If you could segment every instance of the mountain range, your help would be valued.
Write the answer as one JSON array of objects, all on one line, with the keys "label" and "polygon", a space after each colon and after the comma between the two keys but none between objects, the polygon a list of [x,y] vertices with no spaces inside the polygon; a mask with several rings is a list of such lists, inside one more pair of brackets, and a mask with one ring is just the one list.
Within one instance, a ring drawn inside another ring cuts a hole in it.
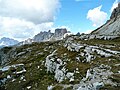
[{"label": "mountain range", "polygon": [[33,39],[30,39],[30,38],[26,40],[19,43],[18,45],[31,44],[33,42],[40,42],[53,41],[61,40],[65,37],[63,36],[68,33],[69,35],[70,33],[71,32],[66,30],[68,29],[64,28],[59,28],[55,29],[55,31],[53,34],[50,29],[47,33],[47,31],[43,31],[42,33],[42,31],[33,37]]},{"label": "mountain range", "polygon": [[7,46],[11,46],[19,43],[19,41],[12,39],[4,37],[0,39],[0,48]]},{"label": "mountain range", "polygon": [[54,41],[63,39],[63,38],[66,33],[70,33],[71,32],[66,30],[68,29],[64,28],[59,28],[55,29],[55,31],[53,34],[50,29],[47,33],[47,31],[41,32],[34,36],[33,39],[30,39],[30,38],[21,42],[18,41],[10,38],[6,38],[6,37],[1,38],[0,42],[0,46],[1,48],[7,46],[11,46],[16,45],[20,46],[18,45],[31,44],[33,42],[41,42],[50,41]]}]

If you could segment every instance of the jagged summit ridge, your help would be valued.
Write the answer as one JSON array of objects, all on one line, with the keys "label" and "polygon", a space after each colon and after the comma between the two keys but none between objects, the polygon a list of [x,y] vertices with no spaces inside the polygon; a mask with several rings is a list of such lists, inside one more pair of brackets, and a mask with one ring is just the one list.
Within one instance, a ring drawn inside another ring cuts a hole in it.
[{"label": "jagged summit ridge", "polygon": [[69,32],[71,31],[67,31],[67,29],[65,28],[58,28],[54,30],[56,31],[54,33],[50,31],[52,30],[46,31],[42,31],[33,37],[33,39],[30,39],[30,38],[26,40],[19,43],[18,45],[32,44],[34,42],[40,42],[53,41],[61,40],[65,37],[63,36],[68,36],[66,35],[67,33],[69,37],[69,35],[73,34]]},{"label": "jagged summit ridge", "polygon": [[50,29],[47,33],[45,30],[44,32],[40,32],[40,33],[34,36],[33,41],[37,42],[48,41],[59,40],[63,38],[65,33],[67,33],[68,32],[66,28],[57,28],[59,29],[55,29],[55,33],[52,33]]}]

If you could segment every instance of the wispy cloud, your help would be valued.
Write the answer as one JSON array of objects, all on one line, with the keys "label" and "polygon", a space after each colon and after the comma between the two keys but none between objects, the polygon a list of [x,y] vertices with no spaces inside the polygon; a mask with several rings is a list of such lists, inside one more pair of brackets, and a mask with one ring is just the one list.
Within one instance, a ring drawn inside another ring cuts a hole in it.
[{"label": "wispy cloud", "polygon": [[48,30],[52,28],[53,24],[53,22],[48,22],[39,24],[35,24],[32,22],[27,21],[14,18],[6,17],[0,17],[0,22],[1,20],[0,25],[0,38],[3,37],[8,37],[16,39],[20,41],[24,40],[28,38],[31,38],[36,34],[43,30],[46,31],[44,30]]}]

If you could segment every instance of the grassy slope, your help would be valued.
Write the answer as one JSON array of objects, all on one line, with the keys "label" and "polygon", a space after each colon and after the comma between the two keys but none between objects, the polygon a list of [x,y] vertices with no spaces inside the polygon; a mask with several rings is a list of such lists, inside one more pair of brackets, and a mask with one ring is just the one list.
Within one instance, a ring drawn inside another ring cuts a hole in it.
[{"label": "grassy slope", "polygon": [[[104,64],[109,65],[112,67],[112,71],[115,72],[119,70],[120,72],[120,67],[118,66],[113,66],[116,64],[120,63],[120,62],[119,58],[112,57],[110,58],[104,58],[106,57],[101,58],[97,57],[93,62],[89,63],[84,63],[76,61],[76,57],[79,53],[75,52],[71,52],[67,50],[67,49],[63,47],[63,41],[59,41],[55,42],[51,42],[39,43],[34,43],[30,45],[26,45],[22,46],[16,48],[17,53],[24,52],[22,51],[27,52],[22,55],[14,57],[16,58],[11,58],[11,59],[8,65],[18,64],[22,63],[25,65],[26,73],[24,73],[24,74],[26,81],[23,81],[19,79],[24,75],[18,75],[20,76],[12,75],[17,79],[14,81],[8,80],[4,87],[8,90],[22,90],[22,88],[24,88],[23,90],[27,90],[25,89],[29,86],[32,86],[32,90],[46,90],[49,85],[55,85],[57,86],[53,89],[56,90],[61,90],[61,88],[63,88],[54,78],[54,74],[48,73],[46,73],[46,69],[44,66],[45,62],[44,62],[47,55],[48,55],[52,52],[57,49],[57,57],[62,59],[63,60],[70,59],[70,61],[65,61],[67,62],[66,69],[67,67],[68,71],[73,72],[77,67],[79,70],[80,74],[75,74],[75,80],[74,82],[70,82],[66,80],[60,84],[77,84],[85,75],[88,69],[96,65]],[[78,39],[75,41],[77,42],[86,44],[91,45],[98,45],[96,46],[102,45],[101,47],[109,48],[104,45],[111,45],[116,47],[112,47],[109,49],[116,50],[120,50],[120,38],[118,38],[118,39],[106,41],[102,40],[92,40],[82,41]],[[112,80],[117,80],[117,82],[120,82],[120,80],[119,75],[113,75]],[[116,88],[112,87],[108,85],[104,88],[101,90],[105,90],[107,88],[111,88],[108,90],[119,90]],[[8,72],[6,72],[1,75],[4,76],[8,74]],[[9,70],[9,74],[12,74],[12,72],[13,71]],[[112,59],[109,63],[108,59]],[[67,90],[71,90],[70,86]],[[29,51],[26,50],[30,49],[29,50]],[[65,55],[66,54],[68,55]]]}]

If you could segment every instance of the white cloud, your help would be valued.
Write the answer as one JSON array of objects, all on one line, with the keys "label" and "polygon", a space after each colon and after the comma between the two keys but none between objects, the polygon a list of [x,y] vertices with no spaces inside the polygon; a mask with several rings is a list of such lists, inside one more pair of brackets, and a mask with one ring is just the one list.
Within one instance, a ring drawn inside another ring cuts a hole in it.
[{"label": "white cloud", "polygon": [[119,0],[115,0],[115,1],[112,6],[110,11],[111,13],[114,9],[115,8],[118,6]]},{"label": "white cloud", "polygon": [[55,17],[54,16],[56,12],[60,6],[59,0],[1,0],[0,3],[0,15],[6,17],[12,17],[22,19],[29,21],[31,21],[38,24],[45,22],[49,22],[53,21]]},{"label": "white cloud", "polygon": [[34,23],[23,20],[18,19],[14,18],[4,17],[0,17],[0,22],[1,20],[0,25],[0,33],[1,31],[0,35],[0,39],[2,37],[8,37],[13,38],[20,41],[24,40],[28,38],[31,38],[38,33],[43,30],[46,31],[44,30],[48,30],[52,28],[53,24],[53,22],[48,22],[40,24],[34,24]]},{"label": "white cloud", "polygon": [[0,38],[3,37],[8,37],[16,39],[22,41],[20,40],[25,40],[25,39],[33,37],[36,34],[43,30],[47,30],[51,29],[54,23],[54,20],[56,12],[58,11],[60,7],[60,3],[59,0],[0,0]]},{"label": "white cloud", "polygon": [[88,11],[87,15],[87,19],[91,20],[93,22],[93,26],[100,26],[101,25],[106,21],[107,17],[107,13],[106,13],[103,11],[101,11],[102,5],[100,6],[95,8]]}]

